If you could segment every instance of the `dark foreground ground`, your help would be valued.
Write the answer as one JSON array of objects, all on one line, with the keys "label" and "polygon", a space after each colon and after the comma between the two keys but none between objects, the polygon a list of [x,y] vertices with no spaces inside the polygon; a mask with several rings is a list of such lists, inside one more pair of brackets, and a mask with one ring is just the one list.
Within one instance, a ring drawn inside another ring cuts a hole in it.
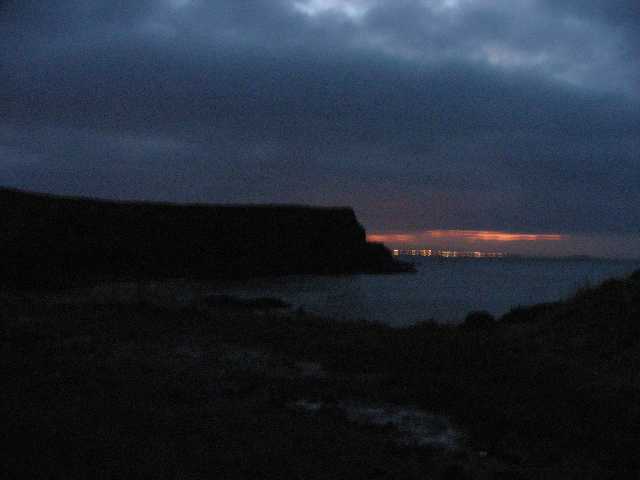
[{"label": "dark foreground ground", "polygon": [[[199,301],[186,308],[153,305],[148,302],[94,301],[80,294],[62,295],[0,293],[3,380],[1,396],[4,448],[0,455],[5,478],[280,478],[284,479],[459,478],[639,478],[640,463],[640,271],[627,279],[609,281],[597,288],[585,290],[565,302],[516,310],[493,322],[454,327],[424,323],[404,330],[364,323],[338,323],[295,312],[269,312],[223,305],[208,307]],[[343,404],[405,406],[446,415],[462,435],[449,447],[412,441],[398,426],[361,422],[347,414]]]}]

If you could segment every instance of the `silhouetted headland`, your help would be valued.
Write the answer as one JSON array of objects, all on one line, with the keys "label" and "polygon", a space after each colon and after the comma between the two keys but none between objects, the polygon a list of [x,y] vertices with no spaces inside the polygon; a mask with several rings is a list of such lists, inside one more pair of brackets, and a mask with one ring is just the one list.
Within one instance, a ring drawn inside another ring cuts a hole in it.
[{"label": "silhouetted headland", "polygon": [[363,272],[382,273],[409,271],[412,267],[394,259],[383,245],[366,241],[365,230],[358,222],[352,209],[274,205],[219,205],[122,202],[29,193],[11,189],[0,189],[0,247],[3,253],[4,281],[26,285],[47,283],[83,281],[89,278],[168,278],[185,277],[206,279],[291,274],[337,274]]}]

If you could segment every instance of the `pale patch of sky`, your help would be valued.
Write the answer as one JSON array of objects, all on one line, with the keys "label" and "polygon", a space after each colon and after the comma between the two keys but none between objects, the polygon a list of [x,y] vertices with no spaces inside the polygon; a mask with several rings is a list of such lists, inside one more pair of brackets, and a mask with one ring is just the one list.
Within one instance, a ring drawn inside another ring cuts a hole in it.
[{"label": "pale patch of sky", "polygon": [[371,7],[373,2],[365,0],[297,0],[292,4],[296,10],[311,17],[329,13],[342,15],[352,21],[358,21],[363,18]]},{"label": "pale patch of sky", "polygon": [[[408,34],[400,25],[380,25],[379,19],[371,23],[368,18],[375,17],[376,10],[387,8],[388,4],[378,0],[292,0],[290,4],[295,11],[310,18],[326,21],[347,20],[357,27],[349,30],[345,36],[345,43],[353,47],[382,52],[390,56],[412,61],[427,63],[459,59],[482,63],[504,70],[535,69],[544,75],[557,81],[582,88],[633,93],[637,86],[629,78],[629,70],[618,62],[621,40],[619,35],[600,25],[595,25],[575,16],[546,16],[538,11],[533,0],[523,0],[518,5],[520,11],[504,0],[416,0],[419,9],[413,11],[416,22],[420,21],[420,7],[424,11],[424,33],[421,39],[415,29]],[[469,22],[473,15],[484,10],[504,13],[505,21],[511,22],[511,36],[499,38]],[[461,32],[469,32],[468,41],[461,41],[457,35]],[[561,40],[546,36],[550,32],[557,32]],[[447,45],[440,41],[450,35],[455,35]],[[608,83],[603,85],[602,74],[607,73]],[[528,23],[531,18],[540,21]],[[408,1],[407,10],[413,4]]]},{"label": "pale patch of sky", "polygon": [[193,0],[168,0],[169,5],[175,9],[180,9],[189,6],[193,3]]},{"label": "pale patch of sky", "polygon": [[426,0],[425,5],[432,10],[436,12],[441,12],[456,11],[473,2],[475,0]]},{"label": "pale patch of sky", "polygon": [[480,47],[480,53],[488,63],[495,66],[508,68],[517,67],[532,67],[545,64],[549,61],[550,57],[546,52],[528,52],[515,49],[506,45],[488,43]]}]

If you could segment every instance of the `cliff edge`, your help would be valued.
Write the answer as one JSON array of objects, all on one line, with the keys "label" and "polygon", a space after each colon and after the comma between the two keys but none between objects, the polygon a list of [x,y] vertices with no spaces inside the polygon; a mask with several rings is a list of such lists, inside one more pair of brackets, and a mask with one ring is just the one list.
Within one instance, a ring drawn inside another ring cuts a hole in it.
[{"label": "cliff edge", "polygon": [[31,284],[50,281],[75,281],[98,277],[117,278],[153,278],[188,277],[205,279],[270,275],[311,273],[334,274],[364,272],[379,273],[406,271],[411,268],[393,259],[389,251],[383,245],[366,242],[364,229],[358,222],[352,209],[270,205],[230,205],[176,204],[111,201],[30,193],[9,189],[0,189],[0,249],[3,253],[3,282]]}]

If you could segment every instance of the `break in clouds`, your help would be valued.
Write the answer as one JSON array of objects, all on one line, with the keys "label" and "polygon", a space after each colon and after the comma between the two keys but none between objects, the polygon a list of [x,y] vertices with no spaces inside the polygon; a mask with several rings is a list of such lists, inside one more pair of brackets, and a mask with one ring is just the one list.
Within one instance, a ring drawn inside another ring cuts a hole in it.
[{"label": "break in clouds", "polygon": [[128,199],[216,202],[272,202],[352,205],[369,232],[386,232],[461,229],[627,238],[620,248],[637,249],[640,220],[640,5],[637,1],[465,0],[228,0],[60,1],[10,0],[0,4],[0,185],[51,192]]}]

